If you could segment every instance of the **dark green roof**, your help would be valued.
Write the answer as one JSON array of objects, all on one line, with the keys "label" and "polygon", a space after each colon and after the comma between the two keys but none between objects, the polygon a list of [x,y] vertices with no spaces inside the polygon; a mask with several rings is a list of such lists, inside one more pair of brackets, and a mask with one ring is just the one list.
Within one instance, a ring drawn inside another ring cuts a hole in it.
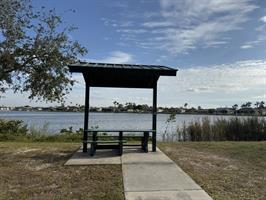
[{"label": "dark green roof", "polygon": [[90,86],[99,87],[118,87],[141,88],[152,88],[157,81],[160,76],[176,76],[177,69],[174,69],[169,67],[158,65],[147,65],[125,64],[98,63],[86,62],[81,62],[77,63],[68,65],[70,72],[76,72],[83,73],[85,80]]},{"label": "dark green roof", "polygon": [[86,70],[88,67],[93,68],[104,68],[119,69],[142,70],[155,70],[171,72],[175,74],[177,70],[169,67],[158,65],[146,65],[128,64],[121,64],[103,63],[84,62],[78,62],[80,63],[70,64],[69,67],[71,72],[80,72],[80,70]]}]

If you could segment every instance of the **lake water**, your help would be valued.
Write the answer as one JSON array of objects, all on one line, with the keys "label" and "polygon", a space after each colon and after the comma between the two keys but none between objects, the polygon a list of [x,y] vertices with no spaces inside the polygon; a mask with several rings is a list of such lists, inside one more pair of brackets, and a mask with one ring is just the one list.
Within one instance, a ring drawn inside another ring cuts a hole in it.
[{"label": "lake water", "polygon": [[[66,128],[73,127],[73,131],[83,127],[84,114],[77,112],[34,112],[12,111],[0,111],[0,118],[5,119],[12,119],[23,120],[29,127],[33,126],[36,128],[40,128],[47,124],[50,133],[55,133],[59,132],[62,128]],[[90,113],[89,120],[89,126],[97,126],[101,129],[151,129],[152,125],[152,114],[126,113]],[[187,123],[191,121],[200,120],[207,115],[196,115],[180,114],[176,116],[176,122],[172,123],[168,129],[167,128],[168,132],[174,132],[177,126],[181,126],[185,122]],[[159,138],[161,134],[165,132],[166,126],[166,121],[169,116],[168,114],[157,114],[157,127]],[[208,115],[209,119],[213,120],[217,118],[223,118],[227,119],[233,116]]]}]

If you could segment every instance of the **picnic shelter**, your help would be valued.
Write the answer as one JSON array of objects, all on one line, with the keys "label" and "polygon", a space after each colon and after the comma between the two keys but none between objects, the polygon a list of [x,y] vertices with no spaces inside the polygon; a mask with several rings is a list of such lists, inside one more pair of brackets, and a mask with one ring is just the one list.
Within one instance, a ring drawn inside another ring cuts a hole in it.
[{"label": "picnic shelter", "polygon": [[[85,106],[84,121],[83,144],[83,152],[87,152],[87,145],[91,143],[91,155],[94,155],[96,149],[107,148],[115,148],[119,149],[119,154],[121,155],[123,151],[123,146],[127,146],[126,142],[124,139],[125,133],[144,133],[141,137],[141,144],[139,145],[146,153],[148,150],[148,144],[149,138],[151,135],[152,147],[152,151],[156,151],[156,139],[157,129],[156,125],[157,119],[157,83],[160,76],[176,76],[177,70],[169,67],[157,65],[147,65],[125,64],[96,63],[89,62],[80,62],[68,65],[70,72],[77,73],[82,73],[85,81]],[[90,88],[92,87],[104,87],[127,88],[137,88],[152,89],[153,91],[152,125],[151,129],[143,130],[136,129],[134,130],[124,130],[120,129],[116,130],[106,129],[108,130],[93,129],[89,129],[89,102]],[[115,132],[119,133],[118,140],[99,140],[98,133],[101,132]],[[90,141],[88,138],[88,133],[92,133]],[[136,146],[138,145],[134,144],[132,145]]]}]

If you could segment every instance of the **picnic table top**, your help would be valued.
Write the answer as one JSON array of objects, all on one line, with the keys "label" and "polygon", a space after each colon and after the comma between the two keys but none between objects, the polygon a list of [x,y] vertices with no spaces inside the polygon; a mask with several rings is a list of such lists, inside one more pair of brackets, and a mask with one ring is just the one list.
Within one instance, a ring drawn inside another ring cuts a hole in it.
[{"label": "picnic table top", "polygon": [[88,129],[87,132],[155,132],[155,130],[149,129],[142,129],[138,130],[134,129]]}]

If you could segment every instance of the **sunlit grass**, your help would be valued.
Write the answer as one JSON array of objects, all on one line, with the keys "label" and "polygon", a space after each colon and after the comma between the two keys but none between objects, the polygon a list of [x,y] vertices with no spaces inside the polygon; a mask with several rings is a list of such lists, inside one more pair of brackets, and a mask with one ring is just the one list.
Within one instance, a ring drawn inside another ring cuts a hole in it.
[{"label": "sunlit grass", "polygon": [[159,143],[159,147],[187,173],[205,190],[216,200],[248,200],[252,199],[261,200],[265,199],[266,189],[266,142],[166,142],[162,143]]}]

